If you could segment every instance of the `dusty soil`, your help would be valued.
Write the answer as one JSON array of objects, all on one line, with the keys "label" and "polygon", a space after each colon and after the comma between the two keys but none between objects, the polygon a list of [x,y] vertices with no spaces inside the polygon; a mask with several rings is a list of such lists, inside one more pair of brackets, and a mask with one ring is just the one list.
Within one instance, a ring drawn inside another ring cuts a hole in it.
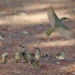
[{"label": "dusty soil", "polygon": [[[0,75],[74,75],[75,73],[75,39],[73,38],[72,38],[69,40],[66,39],[60,35],[56,32],[53,32],[48,38],[44,32],[50,27],[51,27],[49,23],[47,15],[48,5],[50,5],[52,4],[56,12],[59,17],[65,16],[70,18],[70,19],[65,21],[64,23],[75,32],[75,0],[64,0],[66,1],[60,0],[62,1],[58,0],[54,1],[54,0],[47,1],[47,0],[13,0],[0,0],[0,35],[3,36],[4,40],[0,40],[0,56],[4,51],[8,52],[9,59],[8,60],[9,62],[5,64],[0,63]],[[37,46],[41,49],[42,54],[48,53],[53,57],[54,57],[56,53],[61,51],[65,51],[66,55],[65,61],[59,61],[58,59],[54,58],[48,58],[48,61],[46,62],[39,62],[40,66],[39,70],[36,70],[32,69],[31,65],[30,65],[27,63],[20,63],[16,64],[14,60],[14,53],[19,49],[19,45],[22,45],[27,46],[30,51],[31,52],[35,52],[34,48],[32,47]]]}]

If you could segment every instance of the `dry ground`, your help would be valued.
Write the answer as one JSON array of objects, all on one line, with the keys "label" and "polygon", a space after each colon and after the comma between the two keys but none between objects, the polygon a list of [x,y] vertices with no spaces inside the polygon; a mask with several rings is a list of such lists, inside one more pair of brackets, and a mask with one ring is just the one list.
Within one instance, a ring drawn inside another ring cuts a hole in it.
[{"label": "dry ground", "polygon": [[[75,0],[56,0],[48,0],[50,1],[44,0],[0,0],[0,33],[4,38],[5,40],[2,41],[1,39],[0,44],[0,56],[4,51],[8,52],[9,58],[9,63],[4,64],[0,63],[0,75],[74,75],[75,73],[75,39],[73,38],[69,40],[66,39],[58,34],[58,33],[54,32],[50,35],[52,36],[47,37],[45,33],[43,32],[46,30],[50,27],[51,27],[49,23],[47,15],[48,5],[50,5],[52,4],[56,12],[59,17],[65,16],[70,18],[70,19],[65,21],[64,23],[75,32]],[[14,53],[19,49],[19,45],[23,45],[28,47],[28,48],[31,52],[35,52],[34,48],[32,47],[36,46],[40,47],[42,54],[48,53],[53,57],[54,57],[57,52],[61,51],[65,51],[66,55],[66,60],[65,62],[61,61],[60,62],[59,64],[54,62],[58,61],[57,60],[56,58],[51,58],[47,59],[50,61],[46,62],[41,62],[40,64],[40,68],[41,69],[37,70],[32,69],[31,65],[30,65],[26,63],[20,63],[16,64],[14,60]]]}]

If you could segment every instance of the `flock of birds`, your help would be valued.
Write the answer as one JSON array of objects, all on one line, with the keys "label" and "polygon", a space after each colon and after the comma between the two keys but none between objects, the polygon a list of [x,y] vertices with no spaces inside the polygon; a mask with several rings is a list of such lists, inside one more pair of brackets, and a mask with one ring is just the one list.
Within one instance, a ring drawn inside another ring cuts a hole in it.
[{"label": "flock of birds", "polygon": [[[48,29],[45,33],[47,34],[47,36],[51,35],[52,32],[55,31],[62,35],[63,36],[67,38],[71,38],[71,37],[73,34],[72,30],[71,30],[67,27],[66,26],[63,22],[65,20],[69,18],[63,17],[59,19],[54,11],[52,7],[50,7],[48,13],[48,17],[50,21],[50,23],[52,27]],[[22,55],[26,62],[27,62],[32,65],[33,68],[35,69],[39,68],[39,64],[40,60],[42,57],[41,53],[40,48],[36,47],[34,47],[36,50],[35,54],[31,54],[27,48],[28,47],[20,46],[23,50],[24,48],[24,51],[20,50],[18,50],[15,54],[15,60],[17,64],[19,60],[20,60],[21,56]],[[63,60],[64,60],[65,56],[65,53],[64,52],[60,52],[56,54],[56,58]],[[2,57],[2,63],[6,63],[7,62],[8,54],[5,52],[4,52],[1,57]]]},{"label": "flock of birds", "polygon": [[[33,69],[38,69],[39,67],[39,62],[41,62],[42,58],[47,57],[49,57],[49,54],[42,55],[41,52],[40,48],[38,47],[34,47],[36,51],[35,50],[35,54],[31,53],[30,52],[27,47],[21,45],[19,46],[23,49],[18,50],[15,54],[15,57],[14,58],[16,63],[20,63],[19,62],[22,56],[26,62],[32,65]],[[2,62],[4,65],[7,61],[8,63],[8,53],[6,52],[4,52],[1,57],[2,58]],[[65,56],[65,52],[60,52],[56,54],[56,58],[59,59],[64,60]]]}]

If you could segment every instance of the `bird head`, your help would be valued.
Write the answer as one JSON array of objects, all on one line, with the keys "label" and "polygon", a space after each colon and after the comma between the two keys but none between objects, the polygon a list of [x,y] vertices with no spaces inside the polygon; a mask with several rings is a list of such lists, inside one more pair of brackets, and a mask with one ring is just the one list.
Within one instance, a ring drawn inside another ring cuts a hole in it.
[{"label": "bird head", "polygon": [[40,48],[38,47],[34,47],[35,49],[40,50]]},{"label": "bird head", "polygon": [[36,50],[36,52],[40,52],[40,48],[38,47],[34,47]]},{"label": "bird head", "polygon": [[65,54],[65,52],[61,52],[61,54]]},{"label": "bird head", "polygon": [[60,18],[64,21],[65,20],[70,18],[64,17]]},{"label": "bird head", "polygon": [[7,56],[9,54],[5,52],[3,53]]},{"label": "bird head", "polygon": [[5,57],[8,57],[8,53],[4,52]]},{"label": "bird head", "polygon": [[59,57],[60,56],[64,55],[66,53],[63,51],[61,52],[60,52],[57,54],[55,55]]},{"label": "bird head", "polygon": [[25,50],[27,50],[27,47],[26,46],[18,45]]}]

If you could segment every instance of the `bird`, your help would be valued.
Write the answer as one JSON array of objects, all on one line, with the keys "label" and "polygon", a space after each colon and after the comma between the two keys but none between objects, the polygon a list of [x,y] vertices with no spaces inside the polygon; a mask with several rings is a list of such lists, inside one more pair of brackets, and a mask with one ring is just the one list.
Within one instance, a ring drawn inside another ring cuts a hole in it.
[{"label": "bird", "polygon": [[31,59],[30,62],[33,68],[34,69],[38,69],[39,68],[39,64],[35,59]]},{"label": "bird", "polygon": [[2,63],[5,64],[7,62],[8,54],[9,53],[5,52],[1,55],[2,61]]},{"label": "bird", "polygon": [[71,38],[73,32],[72,31],[72,30],[67,27],[63,22],[65,20],[70,18],[63,17],[59,19],[55,12],[53,8],[51,7],[48,12],[48,18],[52,27],[45,31],[45,32],[48,37],[53,31],[59,32],[58,33],[67,38]]},{"label": "bird", "polygon": [[24,52],[23,50],[22,55],[26,62],[30,63],[30,58],[31,58],[29,54],[27,54],[25,50]]},{"label": "bird", "polygon": [[39,47],[34,47],[36,50],[35,54],[35,58],[38,62],[41,58],[41,52]]},{"label": "bird", "polygon": [[17,64],[21,58],[21,50],[18,50],[15,54],[15,58]]},{"label": "bird", "polygon": [[63,51],[58,53],[57,52],[56,57],[57,59],[64,60],[65,58],[65,52]]},{"label": "bird", "polygon": [[30,53],[27,47],[21,46],[19,47],[22,47],[24,50],[22,53],[23,58],[27,61],[26,62],[32,65],[33,69],[37,69],[39,66],[39,65],[34,56],[32,56],[34,55]]},{"label": "bird", "polygon": [[30,63],[30,60],[32,57],[27,47],[21,46],[24,50],[22,53],[22,55],[26,62]]}]

